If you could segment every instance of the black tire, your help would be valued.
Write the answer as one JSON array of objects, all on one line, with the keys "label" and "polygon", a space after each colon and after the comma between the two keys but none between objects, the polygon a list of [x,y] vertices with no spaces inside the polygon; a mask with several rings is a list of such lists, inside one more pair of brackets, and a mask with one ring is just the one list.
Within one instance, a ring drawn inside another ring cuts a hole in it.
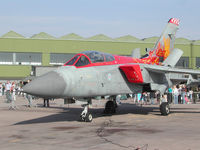
[{"label": "black tire", "polygon": [[92,114],[88,113],[87,114],[85,120],[87,122],[92,122],[93,118]]},{"label": "black tire", "polygon": [[112,114],[116,113],[116,106],[114,102],[112,101],[108,101],[105,106],[105,108],[104,113],[107,114]]},{"label": "black tire", "polygon": [[80,121],[85,121],[85,119],[81,114],[80,117]]},{"label": "black tire", "polygon": [[168,102],[164,102],[160,105],[160,109],[161,115],[167,116],[168,114],[169,116],[170,111],[170,108]]}]

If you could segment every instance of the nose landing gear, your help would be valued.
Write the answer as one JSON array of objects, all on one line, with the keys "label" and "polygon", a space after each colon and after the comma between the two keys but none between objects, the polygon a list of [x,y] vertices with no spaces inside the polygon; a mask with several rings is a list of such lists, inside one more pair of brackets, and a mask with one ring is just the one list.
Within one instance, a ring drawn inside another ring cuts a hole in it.
[{"label": "nose landing gear", "polygon": [[85,107],[84,108],[80,116],[81,120],[81,121],[88,122],[92,122],[93,118],[92,114],[90,113],[89,112],[89,104],[85,104],[81,106]]}]

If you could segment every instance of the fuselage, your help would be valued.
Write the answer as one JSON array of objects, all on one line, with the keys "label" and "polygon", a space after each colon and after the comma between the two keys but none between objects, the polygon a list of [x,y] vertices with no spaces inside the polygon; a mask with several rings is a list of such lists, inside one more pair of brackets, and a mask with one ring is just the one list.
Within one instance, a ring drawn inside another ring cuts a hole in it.
[{"label": "fuselage", "polygon": [[[134,93],[142,90],[142,86],[133,83],[129,83],[126,78],[123,72],[119,68],[120,65],[127,64],[141,63],[142,60],[124,56],[110,55],[105,56],[104,53],[99,53],[103,59],[97,59],[92,61],[88,54],[81,53],[76,55],[70,60],[61,67],[57,69],[42,76],[38,77],[23,88],[25,92],[37,96],[45,98],[66,98],[68,97],[83,98],[99,96],[110,95],[115,95],[129,93]],[[79,60],[83,57],[89,59],[86,61],[83,59],[87,64],[81,64]],[[94,62],[96,61],[102,61],[100,62]],[[74,62],[74,57],[76,59]],[[75,65],[79,63],[79,65]]]}]

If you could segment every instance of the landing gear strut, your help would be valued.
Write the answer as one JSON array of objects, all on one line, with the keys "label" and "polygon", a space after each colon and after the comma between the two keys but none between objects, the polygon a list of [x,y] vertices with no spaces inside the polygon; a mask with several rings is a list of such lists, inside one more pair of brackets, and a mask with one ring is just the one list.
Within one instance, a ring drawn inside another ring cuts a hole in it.
[{"label": "landing gear strut", "polygon": [[82,122],[83,121],[88,122],[92,122],[93,118],[91,113],[89,113],[89,104],[86,104],[82,105],[84,108],[80,116]]},{"label": "landing gear strut", "polygon": [[111,100],[107,101],[107,104],[106,102],[104,113],[107,114],[112,114],[116,113],[117,103],[116,102],[116,98],[115,97],[111,97]]},{"label": "landing gear strut", "polygon": [[169,116],[170,111],[170,107],[168,103],[169,102],[164,102],[160,105],[160,109],[161,115],[167,116],[168,114]]}]

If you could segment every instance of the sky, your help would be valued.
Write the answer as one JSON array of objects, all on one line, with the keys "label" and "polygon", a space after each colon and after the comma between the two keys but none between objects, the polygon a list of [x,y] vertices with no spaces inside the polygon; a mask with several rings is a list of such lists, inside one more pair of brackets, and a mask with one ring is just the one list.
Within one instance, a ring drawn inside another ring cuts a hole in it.
[{"label": "sky", "polygon": [[160,35],[169,19],[173,17],[180,19],[180,28],[177,33],[177,37],[183,37],[192,40],[200,40],[200,0],[169,0],[165,1],[159,0],[0,0],[0,36],[12,30],[26,37],[29,37],[40,32],[45,32],[53,36],[58,37],[71,33],[75,33],[86,38],[99,34],[104,34],[112,38],[116,38],[122,36],[131,35],[141,39]]}]

